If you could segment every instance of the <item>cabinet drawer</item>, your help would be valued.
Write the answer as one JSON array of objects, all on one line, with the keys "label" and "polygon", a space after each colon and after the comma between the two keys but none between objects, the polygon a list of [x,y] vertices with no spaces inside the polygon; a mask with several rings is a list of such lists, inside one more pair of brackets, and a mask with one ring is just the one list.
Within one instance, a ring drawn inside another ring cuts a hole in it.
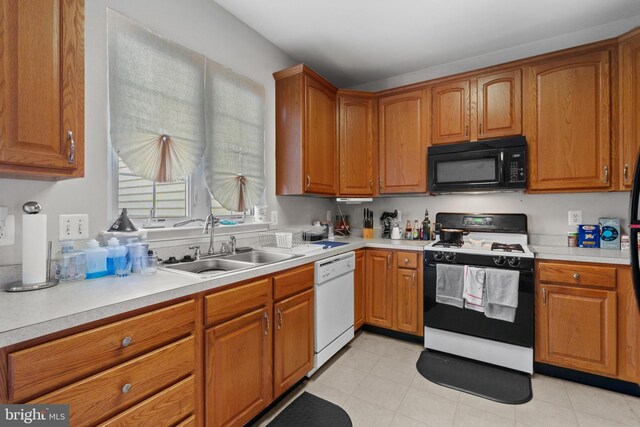
[{"label": "cabinet drawer", "polygon": [[540,262],[538,270],[539,274],[539,278],[541,282],[554,282],[575,285],[595,286],[600,287],[615,289],[616,285],[616,269],[612,267],[605,267],[584,265],[580,265],[557,263]]},{"label": "cabinet drawer", "polygon": [[308,265],[274,276],[274,298],[276,301],[301,292],[305,290],[313,287],[314,281],[314,265]]},{"label": "cabinet drawer", "polygon": [[18,402],[85,377],[187,335],[194,330],[194,301],[188,301],[94,329],[9,354],[8,363],[11,381],[9,386],[11,402]]},{"label": "cabinet drawer", "polygon": [[184,380],[166,389],[100,425],[102,427],[113,427],[139,425],[173,425],[187,417],[194,411],[195,393],[195,380],[193,375]]},{"label": "cabinet drawer", "polygon": [[396,265],[400,268],[404,268],[417,269],[420,258],[419,256],[420,254],[416,252],[397,252],[396,256],[397,258],[397,263]]},{"label": "cabinet drawer", "polygon": [[66,403],[70,405],[70,423],[74,426],[92,424],[99,420],[116,415],[133,404],[149,397],[193,372],[195,367],[195,338],[191,336],[181,340],[58,390],[31,401],[30,403]]},{"label": "cabinet drawer", "polygon": [[265,279],[234,287],[205,297],[207,325],[215,324],[238,316],[257,308],[265,305],[269,302],[271,293],[270,284],[270,279]]}]

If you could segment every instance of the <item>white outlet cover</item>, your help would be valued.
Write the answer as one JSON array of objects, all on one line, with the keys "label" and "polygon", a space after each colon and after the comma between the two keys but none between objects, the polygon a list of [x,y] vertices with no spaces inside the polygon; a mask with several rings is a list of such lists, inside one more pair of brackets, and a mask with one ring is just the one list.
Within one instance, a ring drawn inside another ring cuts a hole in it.
[{"label": "white outlet cover", "polygon": [[582,210],[577,210],[575,211],[568,211],[568,225],[572,226],[576,226],[582,224],[583,222]]},{"label": "white outlet cover", "polygon": [[277,225],[278,223],[278,211],[274,210],[272,211],[271,212],[271,224],[273,225]]},{"label": "white outlet cover", "polygon": [[4,221],[0,221],[0,246],[10,246],[15,244],[15,215],[8,215]]},{"label": "white outlet cover", "polygon": [[68,240],[82,240],[88,238],[89,230],[89,220],[87,214],[68,214],[59,216],[59,241]]}]

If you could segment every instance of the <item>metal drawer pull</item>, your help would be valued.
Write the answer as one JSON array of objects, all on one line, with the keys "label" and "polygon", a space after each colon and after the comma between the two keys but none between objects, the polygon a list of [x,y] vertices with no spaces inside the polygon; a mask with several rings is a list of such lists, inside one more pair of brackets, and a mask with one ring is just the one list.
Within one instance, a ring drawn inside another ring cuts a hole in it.
[{"label": "metal drawer pull", "polygon": [[405,257],[404,262],[406,265],[409,261],[409,259],[407,258],[406,259]]},{"label": "metal drawer pull", "polygon": [[268,331],[270,327],[270,325],[268,313],[265,312],[264,314],[264,318],[266,321],[266,326],[264,334],[265,336],[268,335]]},{"label": "metal drawer pull", "polygon": [[126,347],[130,345],[132,343],[132,339],[130,336],[126,336],[126,337],[122,339],[121,344],[122,347]]},{"label": "metal drawer pull", "polygon": [[578,273],[574,273],[573,276],[574,279],[578,280],[580,278],[580,274]]},{"label": "metal drawer pull", "polygon": [[122,393],[125,394],[129,393],[132,387],[133,386],[129,383],[128,383],[124,385],[121,390]]},{"label": "metal drawer pull", "polygon": [[278,330],[280,330],[282,326],[283,320],[282,312],[280,306],[277,310],[277,312],[279,316]]},{"label": "metal drawer pull", "polygon": [[69,142],[70,140],[69,154],[68,159],[68,163],[71,164],[75,163],[75,149],[76,151],[75,140],[74,142],[72,131],[68,131],[67,135]]},{"label": "metal drawer pull", "polygon": [[543,306],[546,306],[546,288],[543,288],[542,291],[542,298]]}]

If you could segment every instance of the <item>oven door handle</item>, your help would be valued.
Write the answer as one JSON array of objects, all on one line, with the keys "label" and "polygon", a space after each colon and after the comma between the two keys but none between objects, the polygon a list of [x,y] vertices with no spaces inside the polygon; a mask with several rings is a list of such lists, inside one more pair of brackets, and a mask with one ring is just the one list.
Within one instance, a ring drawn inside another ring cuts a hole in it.
[{"label": "oven door handle", "polygon": [[498,183],[500,184],[504,184],[505,180],[505,173],[504,166],[505,168],[504,157],[504,151],[500,151],[500,154],[498,160],[498,168],[497,168],[499,172]]}]

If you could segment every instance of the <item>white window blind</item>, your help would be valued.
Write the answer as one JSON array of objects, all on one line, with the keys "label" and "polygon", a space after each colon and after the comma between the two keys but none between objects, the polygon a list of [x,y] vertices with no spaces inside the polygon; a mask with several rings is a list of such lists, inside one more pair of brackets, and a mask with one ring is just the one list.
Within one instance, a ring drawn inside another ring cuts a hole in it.
[{"label": "white window blind", "polygon": [[[155,183],[152,181],[141,178],[134,173],[119,158],[118,175],[118,212],[123,208],[127,208],[129,216],[133,218],[145,218],[149,217],[151,209],[155,207],[155,213],[156,217],[165,218],[183,218],[187,216],[187,183],[183,181],[171,183]],[[156,193],[156,201],[154,207],[153,196],[154,186]]]}]

